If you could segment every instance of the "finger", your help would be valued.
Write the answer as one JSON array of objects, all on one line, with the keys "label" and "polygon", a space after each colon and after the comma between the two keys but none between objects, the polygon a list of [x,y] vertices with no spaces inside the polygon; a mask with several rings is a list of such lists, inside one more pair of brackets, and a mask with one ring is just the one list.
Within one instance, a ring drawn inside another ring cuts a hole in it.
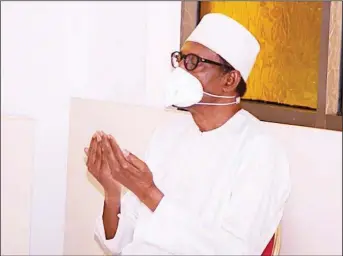
[{"label": "finger", "polygon": [[[88,155],[90,151],[93,145],[94,148],[95,143],[100,141],[101,139],[98,134],[100,132],[96,131],[98,132],[95,132],[92,136],[89,147],[88,148]],[[86,148],[85,149],[86,151]]]},{"label": "finger", "polygon": [[105,132],[101,131],[100,130],[100,135],[101,139],[105,139],[103,138],[107,136]]},{"label": "finger", "polygon": [[96,159],[97,147],[98,149],[99,144],[99,140],[97,134],[95,134],[95,136],[92,147],[90,150],[88,158],[90,159],[90,163],[93,164],[95,163]]},{"label": "finger", "polygon": [[94,146],[95,141],[94,141],[96,137],[95,133],[94,135],[93,133],[88,149],[88,154],[92,148],[93,144]]},{"label": "finger", "polygon": [[96,140],[93,134],[93,137],[92,137],[88,151],[87,160],[87,165],[89,165],[93,162],[91,162],[91,157],[93,154],[94,149],[96,142]]},{"label": "finger", "polygon": [[87,148],[84,148],[84,151],[87,157],[88,157],[89,148],[85,147]]},{"label": "finger", "polygon": [[104,151],[103,142],[102,140],[101,145],[101,161],[100,170],[103,170],[105,167],[106,163]]},{"label": "finger", "polygon": [[95,135],[97,142],[100,142],[102,138],[101,133],[101,131],[97,131],[94,135]]},{"label": "finger", "polygon": [[88,157],[91,159],[91,163],[94,164],[95,164],[97,155],[98,143],[95,143],[93,149],[93,151],[92,151],[90,156]]},{"label": "finger", "polygon": [[115,156],[122,168],[127,169],[129,167],[126,159],[122,151],[118,145],[116,141],[112,135],[108,135],[108,139],[110,143],[112,149]]},{"label": "finger", "polygon": [[98,145],[96,153],[95,168],[97,172],[99,172],[101,165],[101,160],[102,156],[101,147],[102,146]]},{"label": "finger", "polygon": [[126,158],[128,162],[132,164],[135,167],[140,170],[142,170],[146,168],[148,166],[145,163],[136,156],[133,154],[129,152],[126,152],[127,156]]},{"label": "finger", "polygon": [[109,141],[107,137],[107,136],[103,138],[103,149],[104,149],[103,153],[108,164],[112,171],[118,171],[118,164],[119,164],[114,154]]}]

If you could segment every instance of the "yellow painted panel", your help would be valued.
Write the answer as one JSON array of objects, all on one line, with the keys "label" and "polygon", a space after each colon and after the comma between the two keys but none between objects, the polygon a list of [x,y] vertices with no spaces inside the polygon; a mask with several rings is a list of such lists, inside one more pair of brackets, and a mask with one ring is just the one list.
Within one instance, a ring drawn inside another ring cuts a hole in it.
[{"label": "yellow painted panel", "polygon": [[248,99],[259,100],[296,106],[300,106],[313,108],[317,108],[317,96],[320,38],[320,32],[322,9],[322,2],[295,2],[291,1],[281,2],[236,2],[226,1],[217,2],[209,1],[207,2],[201,2],[201,17],[206,14],[216,12],[223,13],[231,17],[239,22],[243,25],[257,38],[261,45],[261,50],[248,81],[248,88],[247,93],[244,98]]}]

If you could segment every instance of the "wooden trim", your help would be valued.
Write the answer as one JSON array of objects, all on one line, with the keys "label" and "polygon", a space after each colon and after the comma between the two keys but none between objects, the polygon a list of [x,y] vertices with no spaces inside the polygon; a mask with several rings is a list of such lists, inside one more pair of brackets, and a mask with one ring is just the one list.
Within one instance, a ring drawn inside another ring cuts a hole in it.
[{"label": "wooden trim", "polygon": [[193,31],[197,24],[199,12],[199,2],[197,1],[182,1],[181,12],[181,28],[180,45],[180,49],[187,38],[191,33]]},{"label": "wooden trim", "polygon": [[309,127],[316,127],[316,111],[312,110],[307,110],[277,105],[265,103],[261,103],[252,101],[248,101],[242,100],[242,107],[249,112],[262,121],[277,123],[292,125],[304,126]]},{"label": "wooden trim", "polygon": [[[308,127],[319,128],[316,126],[317,114],[315,110],[308,110],[296,108],[265,103],[262,103],[251,101],[242,100],[242,107],[249,112],[262,121],[276,123]],[[343,131],[342,124],[342,116],[325,115],[325,126],[323,129],[339,131]]]},{"label": "wooden trim", "polygon": [[342,116],[332,115],[327,115],[326,118],[326,126],[325,128],[329,130],[342,131],[343,129],[342,120]]},{"label": "wooden trim", "polygon": [[341,101],[340,94],[340,72],[342,49],[342,24],[342,1],[330,1],[330,24],[329,35],[328,58],[327,80],[326,105],[326,115],[338,115],[340,112]]},{"label": "wooden trim", "polygon": [[341,53],[340,66],[340,70],[339,87],[339,109],[337,115],[343,116],[343,4],[341,1]]},{"label": "wooden trim", "polygon": [[320,39],[319,68],[318,89],[317,96],[318,94],[317,103],[317,109],[316,128],[326,128],[326,118],[327,84],[327,78],[328,58],[329,42],[330,20],[330,2],[323,2],[322,13],[321,32]]}]

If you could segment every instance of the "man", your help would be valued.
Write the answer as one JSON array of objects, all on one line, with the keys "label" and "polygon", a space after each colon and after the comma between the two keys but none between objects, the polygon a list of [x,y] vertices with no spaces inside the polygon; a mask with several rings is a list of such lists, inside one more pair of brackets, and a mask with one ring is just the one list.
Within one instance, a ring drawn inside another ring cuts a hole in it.
[{"label": "man", "polygon": [[[104,188],[105,194],[103,213],[97,220],[95,234],[101,245],[112,254],[132,255],[139,254],[244,255],[260,255],[274,234],[281,220],[284,206],[290,191],[290,182],[288,161],[282,149],[263,129],[263,125],[254,117],[240,107],[239,100],[246,90],[246,82],[260,48],[255,38],[240,24],[228,17],[221,14],[207,14],[188,39],[180,51],[172,53],[172,64],[175,69],[166,87],[166,103],[185,109],[187,113],[177,117],[164,126],[157,129],[152,139],[144,162],[125,150],[121,150],[112,136],[99,132],[93,136],[90,146],[86,151],[88,169]],[[120,199],[120,184],[130,190]]]}]

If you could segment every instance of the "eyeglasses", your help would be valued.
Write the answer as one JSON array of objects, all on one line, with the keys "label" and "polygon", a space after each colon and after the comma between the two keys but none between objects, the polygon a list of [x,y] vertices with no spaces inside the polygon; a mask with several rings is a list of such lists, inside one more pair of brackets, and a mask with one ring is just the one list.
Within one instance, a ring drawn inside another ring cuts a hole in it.
[{"label": "eyeglasses", "polygon": [[192,53],[188,54],[183,54],[182,52],[176,51],[171,54],[171,65],[175,68],[179,67],[181,61],[184,60],[184,64],[185,68],[189,71],[193,71],[198,65],[201,62],[219,66],[229,69],[229,71],[234,70],[234,68],[230,65],[228,65],[210,60],[200,57],[197,55]]}]

